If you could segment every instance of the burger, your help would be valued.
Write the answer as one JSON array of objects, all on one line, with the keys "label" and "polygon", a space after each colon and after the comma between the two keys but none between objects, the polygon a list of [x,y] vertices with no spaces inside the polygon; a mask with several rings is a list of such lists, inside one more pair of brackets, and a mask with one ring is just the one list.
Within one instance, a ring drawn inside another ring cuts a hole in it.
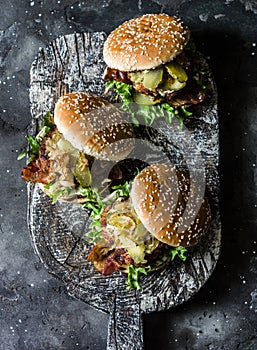
[{"label": "burger", "polygon": [[[100,217],[101,229],[101,238],[96,242],[87,259],[93,263],[96,270],[105,275],[109,275],[118,270],[126,273],[140,269],[145,272],[154,270],[162,266],[172,259],[174,250],[179,249],[183,251],[189,247],[198,243],[208,230],[211,216],[209,203],[206,196],[201,197],[197,191],[191,187],[189,174],[186,170],[163,164],[154,164],[146,167],[132,180],[130,191],[123,195],[118,196],[111,204],[106,205]],[[195,201],[190,200],[194,194]]]},{"label": "burger", "polygon": [[87,200],[85,188],[89,190],[92,182],[91,169],[94,159],[103,159],[109,161],[117,161],[127,156],[133,148],[134,144],[132,127],[124,118],[123,113],[104,99],[98,96],[84,92],[75,92],[66,94],[59,98],[55,106],[53,117],[49,112],[43,119],[40,131],[36,137],[28,136],[30,147],[27,152],[30,157],[27,166],[22,168],[22,177],[25,181],[37,183],[41,189],[55,201],[83,202]]},{"label": "burger", "polygon": [[192,105],[198,104],[204,101],[205,97],[205,88],[202,82],[202,76],[201,65],[192,44],[189,40],[190,36],[190,32],[187,26],[183,23],[181,19],[164,14],[145,14],[145,15],[129,20],[123,23],[111,32],[104,43],[103,54],[104,59],[107,65],[103,77],[107,82],[107,90],[113,88],[126,105],[130,102],[135,102],[140,105],[147,106],[158,106],[169,111],[172,115],[176,115],[182,119],[191,113],[186,108]]}]

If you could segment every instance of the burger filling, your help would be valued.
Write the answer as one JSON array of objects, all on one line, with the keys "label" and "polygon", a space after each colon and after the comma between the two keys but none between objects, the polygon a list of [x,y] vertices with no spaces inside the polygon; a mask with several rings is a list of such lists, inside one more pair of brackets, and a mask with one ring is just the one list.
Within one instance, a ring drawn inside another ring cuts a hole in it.
[{"label": "burger filling", "polygon": [[[127,274],[127,284],[129,289],[132,288],[140,289],[139,279],[141,274],[146,274],[162,267],[177,256],[184,262],[186,258],[185,254],[188,249],[181,247],[172,247],[160,241],[150,234],[138,217],[134,209],[130,196],[130,190],[131,182],[125,180],[125,183],[112,186],[111,183],[109,186],[113,191],[106,196],[102,196],[104,192],[99,193],[98,189],[90,188],[84,190],[87,195],[87,200],[83,205],[83,207],[90,210],[89,217],[89,230],[86,235],[86,240],[94,244],[88,256],[88,261],[93,263],[96,270],[104,275],[109,275],[118,270]],[[114,173],[109,180],[111,180]]]},{"label": "burger filling", "polygon": [[[51,197],[54,203],[59,197],[63,197],[67,200],[72,200],[81,196],[80,191],[80,187],[87,187],[91,185],[90,161],[90,157],[84,154],[70,144],[57,129],[56,126],[52,126],[50,131],[44,134],[44,127],[33,142],[39,142],[38,154],[34,154],[26,167],[22,168],[22,177],[25,181],[29,181],[40,184],[45,187],[42,189]],[[81,197],[80,202],[84,200]]]},{"label": "burger filling", "polygon": [[93,262],[96,269],[103,274],[108,275],[119,269],[119,270],[128,271],[128,265],[142,266],[148,264],[155,252],[163,246],[163,244],[149,233],[139,220],[133,208],[129,198],[119,198],[113,203],[105,208],[101,215],[102,233],[102,239],[99,240],[90,253],[88,259],[89,261]]},{"label": "burger filling", "polygon": [[[121,71],[107,67],[104,74],[104,78],[107,82],[107,90],[113,86],[116,92],[121,98],[127,102],[134,102],[140,105],[148,106],[159,105],[165,103],[174,108],[183,108],[203,102],[206,96],[205,91],[205,87],[202,81],[202,74],[196,53],[188,47],[178,56],[172,61],[150,70],[127,72]],[[127,91],[131,94],[127,100],[128,94],[124,94],[125,86],[120,84],[126,84],[128,87]]]}]

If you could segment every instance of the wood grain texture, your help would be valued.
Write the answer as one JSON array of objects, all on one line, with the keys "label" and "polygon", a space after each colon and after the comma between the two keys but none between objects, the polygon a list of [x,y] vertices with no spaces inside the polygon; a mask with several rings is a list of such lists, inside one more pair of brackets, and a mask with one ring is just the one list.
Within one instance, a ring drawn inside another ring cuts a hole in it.
[{"label": "wood grain texture", "polygon": [[[120,273],[105,277],[96,272],[90,263],[86,261],[90,246],[83,238],[88,230],[88,213],[79,206],[65,203],[52,204],[50,199],[36,186],[28,185],[28,222],[34,248],[45,267],[49,272],[63,281],[69,294],[100,310],[110,313],[107,349],[112,350],[124,349],[143,350],[142,314],[167,309],[185,302],[197,292],[207,280],[214,269],[220,253],[220,234],[221,230],[219,212],[219,186],[218,165],[219,159],[217,97],[214,82],[206,62],[202,59],[203,66],[209,73],[210,93],[205,104],[195,109],[193,116],[189,119],[184,130],[180,130],[175,123],[167,125],[161,120],[150,129],[138,130],[138,145],[133,156],[141,157],[148,162],[167,161],[178,163],[185,161],[200,176],[205,176],[207,194],[210,200],[212,215],[211,227],[208,233],[197,246],[191,248],[186,262],[176,261],[162,269],[143,277],[141,281],[142,290],[126,290],[126,276]],[[53,112],[54,105],[58,97],[67,92],[78,91],[88,91],[99,95],[112,101],[112,96],[105,94],[102,76],[105,66],[102,55],[102,48],[106,35],[102,33],[85,33],[68,35],[57,39],[46,48],[41,50],[32,65],[30,95],[32,120],[30,133],[36,134],[39,127],[39,118],[49,110]],[[202,162],[204,163],[204,174],[200,171]],[[96,168],[100,168],[98,162]]]}]

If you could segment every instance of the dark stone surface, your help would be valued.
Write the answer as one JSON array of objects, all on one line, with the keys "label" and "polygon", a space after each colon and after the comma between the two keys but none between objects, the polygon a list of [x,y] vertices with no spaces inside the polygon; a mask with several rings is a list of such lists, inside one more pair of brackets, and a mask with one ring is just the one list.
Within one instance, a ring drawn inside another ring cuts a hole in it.
[{"label": "dark stone surface", "polygon": [[80,349],[101,350],[106,348],[108,316],[95,310],[83,303],[68,296],[64,286],[43,269],[33,249],[29,237],[26,220],[26,184],[20,179],[20,171],[23,161],[16,161],[17,154],[26,146],[26,128],[30,121],[29,98],[29,69],[38,49],[57,37],[68,33],[99,30],[108,32],[126,19],[138,14],[163,11],[179,15],[188,23],[198,47],[207,57],[215,75],[219,94],[221,160],[220,164],[221,186],[222,244],[222,253],[216,269],[210,279],[195,297],[185,304],[168,311],[151,314],[144,317],[145,349],[176,349],[199,349],[252,350],[257,348],[257,257],[256,196],[257,162],[256,158],[257,68],[257,1],[215,0],[206,2],[198,0],[188,1],[125,1],[112,0],[71,2],[67,1],[18,1],[10,0],[6,7],[6,1],[0,0],[0,133],[1,137],[0,178],[0,243],[0,350],[44,349],[63,350]]}]

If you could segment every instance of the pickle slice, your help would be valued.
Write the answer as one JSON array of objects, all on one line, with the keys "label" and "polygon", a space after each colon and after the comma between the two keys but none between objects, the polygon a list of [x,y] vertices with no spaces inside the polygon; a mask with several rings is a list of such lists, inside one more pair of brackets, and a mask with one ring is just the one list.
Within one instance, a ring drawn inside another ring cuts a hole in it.
[{"label": "pickle slice", "polygon": [[152,89],[155,89],[159,85],[162,80],[163,74],[163,68],[162,66],[155,69],[148,71],[145,74],[144,72],[143,83],[144,87]]},{"label": "pickle slice", "polygon": [[153,105],[161,101],[159,100],[161,99],[157,99],[155,100],[153,96],[151,96],[139,93],[140,92],[134,92],[133,97],[134,102],[141,105]]},{"label": "pickle slice", "polygon": [[177,63],[173,62],[170,62],[164,65],[168,73],[168,75],[163,81],[160,87],[161,91],[177,91],[183,88],[186,84],[186,82],[188,78],[186,73],[182,66]]},{"label": "pickle slice", "polygon": [[129,79],[134,82],[137,83],[143,82],[144,74],[142,71],[137,71],[129,73]]},{"label": "pickle slice", "polygon": [[182,82],[181,82],[178,80],[171,77],[168,77],[168,79],[162,83],[161,88],[164,91],[177,91],[181,89],[186,85],[186,81]]},{"label": "pickle slice", "polygon": [[182,82],[186,82],[188,78],[186,73],[182,66],[177,63],[173,62],[168,62],[170,63],[165,64],[165,66],[170,76],[176,80],[177,80],[182,83]]},{"label": "pickle slice", "polygon": [[163,74],[163,68],[162,66],[155,69],[147,71],[141,71],[131,72],[130,74],[130,80],[136,83],[142,83],[145,88],[154,89],[159,85],[162,80]]},{"label": "pickle slice", "polygon": [[73,174],[76,179],[82,187],[86,187],[90,186],[92,182],[91,173],[89,168],[87,159],[85,159],[84,155],[80,155],[75,164],[75,166],[73,170]]}]

